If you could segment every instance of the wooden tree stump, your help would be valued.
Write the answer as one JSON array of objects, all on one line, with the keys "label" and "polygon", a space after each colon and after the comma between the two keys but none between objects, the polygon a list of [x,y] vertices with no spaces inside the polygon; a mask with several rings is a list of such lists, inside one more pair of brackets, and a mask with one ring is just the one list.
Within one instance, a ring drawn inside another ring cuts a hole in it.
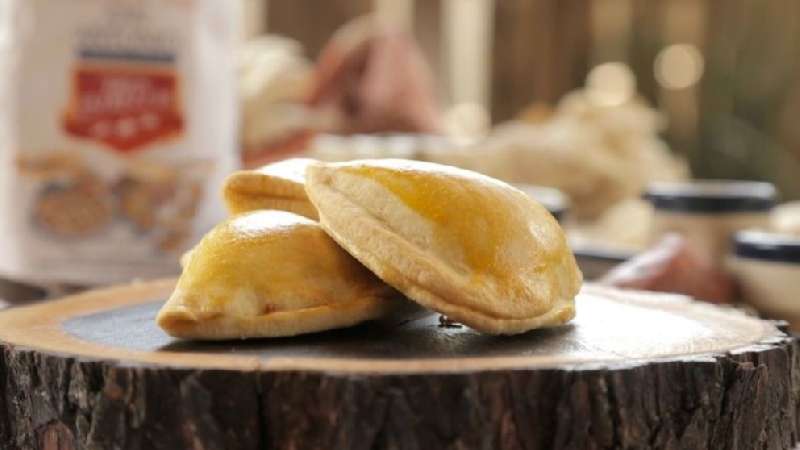
[{"label": "wooden tree stump", "polygon": [[735,310],[693,302],[681,297],[628,293],[587,286],[578,298],[578,316],[571,325],[512,337],[485,336],[463,327],[444,327],[434,315],[403,322],[372,323],[349,329],[295,338],[207,343],[177,341],[165,335],[153,324],[153,317],[174,284],[171,280],[96,291],[37,306],[10,309],[0,314],[0,440],[3,449],[528,449],[790,449],[798,439],[800,368],[797,343],[769,322],[750,318]]}]

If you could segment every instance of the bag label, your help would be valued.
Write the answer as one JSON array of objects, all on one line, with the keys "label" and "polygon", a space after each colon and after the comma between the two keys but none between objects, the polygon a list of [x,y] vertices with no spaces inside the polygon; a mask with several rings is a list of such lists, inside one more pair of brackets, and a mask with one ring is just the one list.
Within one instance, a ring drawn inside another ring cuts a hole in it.
[{"label": "bag label", "polygon": [[127,153],[146,148],[148,144],[180,135],[183,131],[184,123],[179,97],[178,80],[176,74],[169,70],[126,68],[122,66],[81,66],[74,71],[72,77],[72,99],[63,117],[63,128],[69,135],[97,141],[118,152]]}]

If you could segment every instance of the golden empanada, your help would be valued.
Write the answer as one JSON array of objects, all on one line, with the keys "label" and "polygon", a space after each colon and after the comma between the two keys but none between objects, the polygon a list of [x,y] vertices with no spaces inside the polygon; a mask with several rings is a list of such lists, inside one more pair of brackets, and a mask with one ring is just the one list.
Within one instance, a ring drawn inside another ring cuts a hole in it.
[{"label": "golden empanada", "polygon": [[336,244],[316,222],[288,212],[278,211],[256,211],[235,216],[217,226],[184,258],[185,267],[174,292],[157,316],[157,324],[173,336],[203,339],[286,336],[344,327],[385,315],[402,303],[402,296],[377,278]]},{"label": "golden empanada", "polygon": [[308,166],[306,177],[306,187],[310,200],[317,208],[323,228],[342,246],[382,279],[422,305],[483,332],[501,334],[513,334],[539,327],[564,323],[574,317],[574,297],[580,288],[582,277],[562,230],[547,210],[522,192],[502,182],[473,172],[437,164],[400,160],[372,160]]},{"label": "golden empanada", "polygon": [[225,202],[230,213],[234,214],[263,209],[272,209],[293,212],[312,219],[317,219],[317,211],[309,201],[304,188],[304,175],[307,166],[315,161],[311,159],[294,158],[267,165],[255,170],[246,170],[235,172],[227,178],[223,190]]}]

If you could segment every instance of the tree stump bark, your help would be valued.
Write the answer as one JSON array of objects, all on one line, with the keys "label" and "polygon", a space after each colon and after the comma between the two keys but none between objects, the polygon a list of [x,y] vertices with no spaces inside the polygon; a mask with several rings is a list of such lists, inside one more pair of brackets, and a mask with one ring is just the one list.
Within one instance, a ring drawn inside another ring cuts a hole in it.
[{"label": "tree stump bark", "polygon": [[683,297],[622,292],[587,286],[578,298],[578,316],[571,325],[512,337],[483,336],[463,327],[440,324],[436,315],[403,322],[374,323],[339,331],[288,339],[202,343],[178,341],[163,334],[151,320],[174,282],[162,281],[97,291],[35,306],[11,309],[0,313],[0,441],[3,449],[499,449],[791,449],[798,439],[798,399],[800,395],[800,361],[797,342],[771,323],[747,317],[735,310],[693,302]]}]

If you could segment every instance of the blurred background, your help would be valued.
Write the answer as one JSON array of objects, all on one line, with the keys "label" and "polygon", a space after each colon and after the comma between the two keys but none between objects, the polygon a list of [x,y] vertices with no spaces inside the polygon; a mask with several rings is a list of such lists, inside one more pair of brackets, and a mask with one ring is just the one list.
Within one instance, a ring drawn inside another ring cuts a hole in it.
[{"label": "blurred background", "polygon": [[[622,62],[634,74],[637,93],[667,116],[663,136],[675,152],[686,157],[694,175],[699,177],[760,179],[776,181],[786,199],[800,197],[800,133],[794,123],[800,103],[798,68],[800,52],[800,4],[782,0],[765,3],[742,0],[425,0],[331,0],[321,4],[312,0],[245,0],[246,34],[251,37],[269,32],[297,39],[307,57],[314,61],[334,31],[353,18],[376,11],[412,31],[435,75],[439,95],[449,111],[479,106],[495,124],[513,118],[533,102],[555,105],[565,94],[582,86],[591,70],[610,62]],[[622,83],[611,73],[605,83]]]}]

